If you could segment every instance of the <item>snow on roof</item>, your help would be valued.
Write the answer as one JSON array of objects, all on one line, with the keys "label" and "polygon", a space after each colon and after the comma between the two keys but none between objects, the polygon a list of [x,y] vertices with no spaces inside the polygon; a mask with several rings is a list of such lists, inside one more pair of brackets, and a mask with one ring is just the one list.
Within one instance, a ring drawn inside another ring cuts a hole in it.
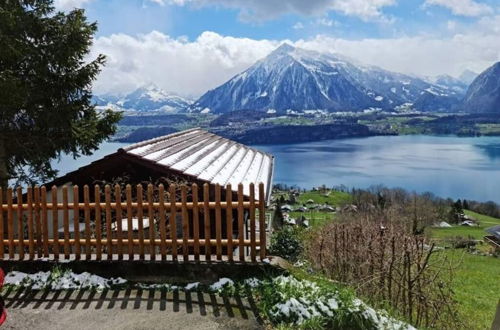
[{"label": "snow on roof", "polygon": [[498,239],[500,239],[500,225],[496,225],[498,226],[495,226],[485,229],[488,233],[494,236]]},{"label": "snow on roof", "polygon": [[253,182],[256,186],[256,198],[258,198],[258,183],[264,183],[265,194],[269,197],[272,181],[274,157],[269,154],[200,129],[195,128],[137,143],[121,149],[128,154],[145,159],[166,167],[207,182],[224,186],[228,184],[232,184],[232,190],[237,191],[238,183],[243,183],[245,195],[249,196],[249,184]]}]

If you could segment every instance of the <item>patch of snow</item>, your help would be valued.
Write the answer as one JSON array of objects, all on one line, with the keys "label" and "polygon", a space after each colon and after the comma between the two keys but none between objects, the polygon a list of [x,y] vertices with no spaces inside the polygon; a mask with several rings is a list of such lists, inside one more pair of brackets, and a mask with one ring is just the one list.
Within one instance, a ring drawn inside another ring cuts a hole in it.
[{"label": "patch of snow", "polygon": [[200,284],[200,282],[192,282],[194,283],[190,283],[185,286],[185,290],[189,291],[194,290],[196,290]]},{"label": "patch of snow", "polygon": [[374,99],[379,102],[383,101],[384,97],[380,96],[376,96]]},{"label": "patch of snow", "polygon": [[221,290],[223,288],[228,285],[233,285],[234,283],[235,282],[228,278],[220,278],[217,282],[213,283],[209,288],[210,290],[215,291]]},{"label": "patch of snow", "polygon": [[396,88],[393,87],[390,89],[392,93],[396,93]]},{"label": "patch of snow", "polygon": [[204,109],[200,111],[200,113],[205,114],[210,113],[211,109],[207,107],[205,108]]}]

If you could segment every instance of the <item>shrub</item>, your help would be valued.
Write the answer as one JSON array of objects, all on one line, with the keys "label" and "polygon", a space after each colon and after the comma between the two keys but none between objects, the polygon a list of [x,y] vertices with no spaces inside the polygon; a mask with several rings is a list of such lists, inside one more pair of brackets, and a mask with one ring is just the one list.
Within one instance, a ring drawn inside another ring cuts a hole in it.
[{"label": "shrub", "polygon": [[272,255],[279,256],[286,259],[291,262],[295,262],[303,251],[303,246],[301,236],[302,229],[298,227],[290,227],[286,226],[281,229],[273,233],[271,238],[270,253]]},{"label": "shrub", "polygon": [[459,248],[474,249],[477,244],[476,240],[471,236],[465,237],[459,236],[454,237],[449,239],[452,247],[455,248]]}]

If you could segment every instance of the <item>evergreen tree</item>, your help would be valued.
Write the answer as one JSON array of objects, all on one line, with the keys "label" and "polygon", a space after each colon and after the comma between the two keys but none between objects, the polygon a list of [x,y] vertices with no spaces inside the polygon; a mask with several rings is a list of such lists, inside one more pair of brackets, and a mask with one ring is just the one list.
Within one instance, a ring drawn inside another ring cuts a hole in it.
[{"label": "evergreen tree", "polygon": [[92,103],[91,85],[97,76],[105,60],[104,55],[99,55],[93,60],[88,58],[97,24],[88,22],[83,10],[79,9],[66,13],[54,11],[53,0],[2,0],[0,4],[0,187],[6,187],[9,179],[15,179],[19,182],[33,183],[53,178],[57,173],[51,166],[51,161],[64,153],[71,154],[75,157],[91,154],[105,140],[114,133],[121,114],[108,111],[98,112]]},{"label": "evergreen tree", "polygon": [[464,198],[462,205],[463,209],[465,210],[469,210],[469,204],[467,200],[465,199]]}]

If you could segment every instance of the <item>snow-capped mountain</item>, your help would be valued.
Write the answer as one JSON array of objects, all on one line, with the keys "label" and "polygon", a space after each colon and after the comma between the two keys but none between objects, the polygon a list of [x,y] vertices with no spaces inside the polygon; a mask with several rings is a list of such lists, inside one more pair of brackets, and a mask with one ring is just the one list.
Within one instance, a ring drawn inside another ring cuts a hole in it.
[{"label": "snow-capped mountain", "polygon": [[469,112],[484,112],[482,113],[491,112],[500,112],[500,62],[497,62],[483,72],[473,81],[469,87],[463,103],[463,110]]},{"label": "snow-capped mountain", "polygon": [[467,85],[470,85],[473,81],[478,75],[478,73],[472,71],[467,69],[457,78]]},{"label": "snow-capped mountain", "polygon": [[177,95],[163,90],[153,84],[149,84],[149,85],[141,87],[130,93],[124,96],[110,95],[106,95],[94,96],[94,100],[99,107],[109,107],[113,109],[129,111],[146,112],[154,111],[159,112],[177,112],[188,108],[191,103],[189,100]]},{"label": "snow-capped mountain", "polygon": [[445,89],[450,91],[450,93],[455,93],[459,98],[464,96],[470,83],[466,83],[460,79],[453,77],[449,75],[439,75],[439,76],[428,78],[427,81],[431,83],[439,86]]},{"label": "snow-capped mountain", "polygon": [[455,98],[456,92],[447,88],[432,84],[419,78],[392,72],[377,67],[356,65],[344,57],[296,48],[288,44],[283,44],[263,59],[257,62],[247,70],[237,75],[222,85],[206,93],[191,106],[192,111],[211,111],[217,113],[246,109],[263,110],[273,109],[282,112],[288,109],[296,110],[321,109],[332,111],[355,111],[371,108],[393,109],[402,104],[415,102],[418,98],[427,93],[438,95],[442,98]]}]

